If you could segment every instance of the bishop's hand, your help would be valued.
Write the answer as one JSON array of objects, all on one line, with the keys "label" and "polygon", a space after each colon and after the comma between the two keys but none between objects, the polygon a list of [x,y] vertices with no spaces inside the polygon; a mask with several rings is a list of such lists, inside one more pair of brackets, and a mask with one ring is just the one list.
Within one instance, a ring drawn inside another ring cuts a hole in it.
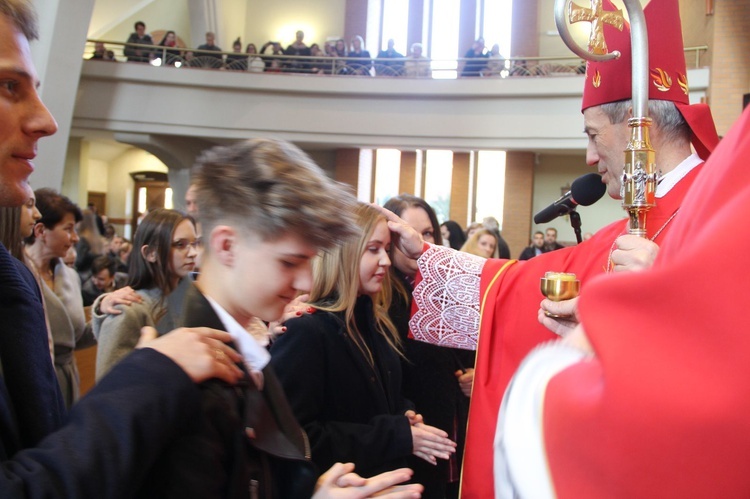
[{"label": "bishop's hand", "polygon": [[393,212],[376,204],[371,205],[379,210],[387,219],[388,226],[394,236],[393,244],[408,257],[415,260],[419,258],[422,254],[424,249],[424,241],[421,234],[418,232]]}]

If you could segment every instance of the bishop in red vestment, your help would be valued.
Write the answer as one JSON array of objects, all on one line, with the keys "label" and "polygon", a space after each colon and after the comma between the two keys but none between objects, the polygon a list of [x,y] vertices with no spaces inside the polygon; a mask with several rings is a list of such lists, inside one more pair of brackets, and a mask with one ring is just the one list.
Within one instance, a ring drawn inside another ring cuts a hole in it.
[{"label": "bishop in red vestment", "polygon": [[[524,497],[592,498],[677,497],[749,497],[750,483],[746,457],[750,454],[750,340],[744,306],[750,298],[750,289],[737,262],[745,261],[750,238],[744,230],[750,206],[750,112],[748,108],[721,143],[690,190],[651,270],[594,279],[580,294],[581,327],[566,342],[579,334],[586,342],[570,346],[553,343],[534,352],[524,362],[509,388],[499,431],[505,435],[498,443],[496,462],[508,465],[498,469],[498,492],[515,492]],[[574,350],[582,351],[583,358],[571,358]],[[559,369],[548,370],[551,364],[561,364]]]},{"label": "bishop in red vestment", "polygon": [[[414,314],[410,323],[413,336],[417,339],[446,346],[478,349],[462,475],[461,496],[465,499],[485,499],[493,495],[493,441],[500,404],[508,382],[522,360],[536,345],[556,337],[537,322],[537,313],[542,296],[539,289],[539,279],[548,271],[576,273],[585,289],[590,279],[609,270],[618,237],[627,232],[627,222],[622,220],[602,229],[591,239],[577,246],[544,254],[525,262],[510,260],[485,260],[431,245],[419,258],[419,273],[414,293]],[[719,140],[707,107],[702,104],[689,105],[687,81],[677,0],[652,0],[645,10],[650,45],[650,115],[655,119],[651,134],[658,169],[663,173],[657,192],[657,206],[648,213],[647,238],[659,245],[679,216],[683,197],[700,171],[701,159],[705,159]],[[588,63],[582,108],[588,137],[587,162],[599,170],[611,196],[620,196],[620,177],[624,164],[623,152],[629,137],[627,122],[631,92],[629,35],[627,23],[622,31],[605,24],[605,36],[611,50],[620,50],[624,55],[614,62]],[[676,112],[675,107],[686,123],[667,130],[663,117]],[[623,102],[624,115],[608,104]],[[690,141],[698,153],[691,155]],[[613,6],[605,0],[604,7],[613,10]]]}]

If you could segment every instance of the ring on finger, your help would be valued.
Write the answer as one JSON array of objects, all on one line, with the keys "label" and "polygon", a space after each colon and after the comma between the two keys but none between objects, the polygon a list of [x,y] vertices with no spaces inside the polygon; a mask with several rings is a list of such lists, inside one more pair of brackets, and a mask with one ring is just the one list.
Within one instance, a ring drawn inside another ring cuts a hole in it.
[{"label": "ring on finger", "polygon": [[216,360],[218,361],[222,361],[224,360],[226,356],[223,351],[219,348],[215,348],[214,351],[214,355]]}]

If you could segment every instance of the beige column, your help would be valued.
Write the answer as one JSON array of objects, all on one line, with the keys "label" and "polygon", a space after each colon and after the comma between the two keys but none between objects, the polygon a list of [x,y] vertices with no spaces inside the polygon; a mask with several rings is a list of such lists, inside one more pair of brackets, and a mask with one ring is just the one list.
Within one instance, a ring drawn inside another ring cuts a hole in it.
[{"label": "beige column", "polygon": [[[513,0],[512,11],[512,23],[513,29],[511,35],[511,56],[539,56],[539,2],[524,0]],[[550,11],[548,15],[553,15]]]},{"label": "beige column", "polygon": [[516,258],[528,243],[533,215],[532,212],[534,169],[535,154],[531,152],[510,152],[506,153],[506,169],[502,235],[510,247],[511,257]]},{"label": "beige column", "polygon": [[464,228],[469,215],[468,210],[470,183],[470,153],[464,153],[454,152],[453,157],[453,165],[451,183],[451,189],[449,218],[457,222]]},{"label": "beige column", "polygon": [[[346,0],[344,26],[344,37],[348,45],[353,36],[358,35],[366,37],[367,25],[368,0]],[[365,39],[367,47],[370,41]]]},{"label": "beige column", "polygon": [[415,151],[401,151],[400,163],[399,184],[398,192],[401,193],[415,194],[416,176],[416,165],[417,155]]},{"label": "beige column", "polygon": [[345,183],[352,186],[357,193],[359,178],[359,159],[360,151],[356,148],[343,148],[336,151],[334,170],[334,179],[339,182]]},{"label": "beige column", "polygon": [[710,83],[710,104],[719,135],[724,135],[742,112],[742,95],[750,91],[750,20],[750,3],[746,0],[723,0],[714,2],[714,37]]}]

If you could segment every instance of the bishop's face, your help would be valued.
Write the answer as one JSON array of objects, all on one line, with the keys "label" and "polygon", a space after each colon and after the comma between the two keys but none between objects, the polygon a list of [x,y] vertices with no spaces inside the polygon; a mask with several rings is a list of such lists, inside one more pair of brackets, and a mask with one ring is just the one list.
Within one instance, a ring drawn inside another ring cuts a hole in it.
[{"label": "bishop's face", "polygon": [[627,125],[627,120],[617,124],[610,123],[609,119],[599,106],[585,109],[584,114],[585,132],[588,138],[586,161],[589,166],[594,166],[602,177],[602,182],[606,184],[609,196],[615,199],[621,199],[620,189],[622,172],[624,168],[624,152],[629,140],[629,129]]}]

